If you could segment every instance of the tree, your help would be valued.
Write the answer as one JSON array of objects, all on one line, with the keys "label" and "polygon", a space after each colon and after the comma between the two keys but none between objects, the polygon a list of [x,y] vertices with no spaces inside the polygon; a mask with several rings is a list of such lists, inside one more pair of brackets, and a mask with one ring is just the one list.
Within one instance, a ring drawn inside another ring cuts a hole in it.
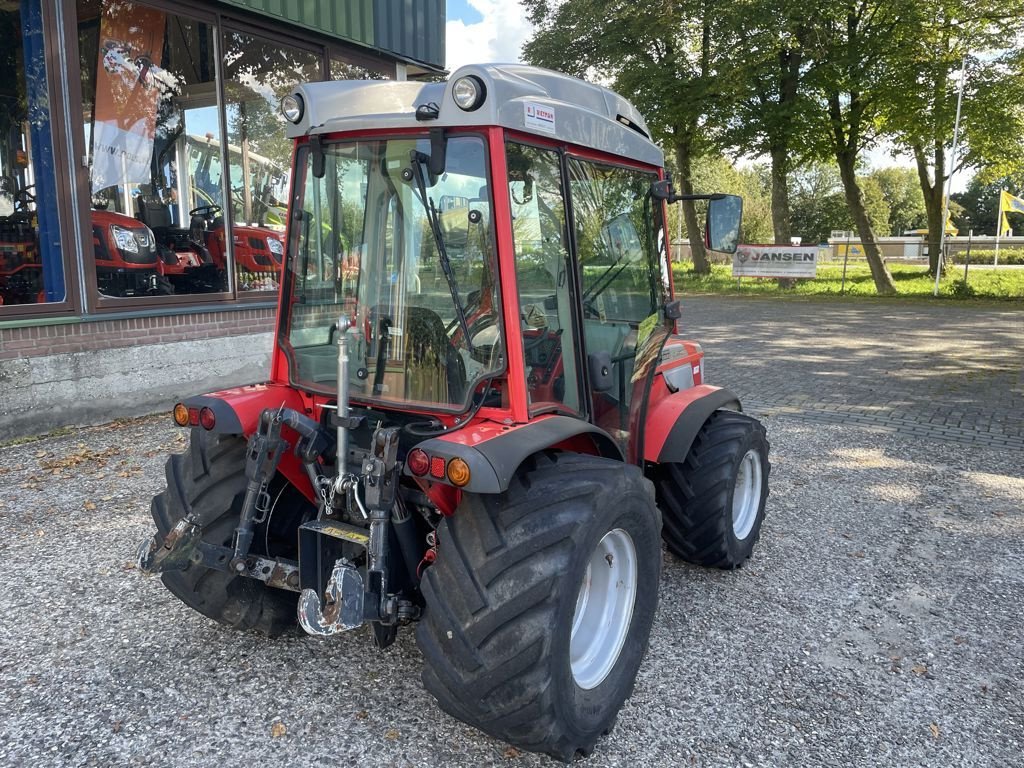
[{"label": "tree", "polygon": [[[790,190],[793,234],[802,237],[805,242],[821,243],[827,240],[833,230],[855,230],[855,222],[846,203],[846,196],[839,171],[833,163],[809,163],[792,173]],[[884,229],[887,225],[890,209],[880,184],[872,177],[858,177],[858,184],[862,191],[865,212],[873,229]]]},{"label": "tree", "polygon": [[[925,227],[927,220],[924,199],[916,171],[909,168],[889,167],[875,170],[868,174],[869,178],[873,179],[880,189],[883,197],[889,208],[887,227],[888,234],[895,236],[903,235],[906,231]],[[882,226],[877,226],[875,230],[880,231]]]},{"label": "tree", "polygon": [[808,153],[808,113],[814,106],[805,92],[804,77],[809,30],[805,3],[792,0],[746,0],[724,5],[721,9],[737,40],[732,55],[724,59],[721,80],[733,88],[735,108],[729,116],[724,142],[738,153],[769,158],[772,226],[775,244],[789,244],[791,234],[788,175]]},{"label": "tree", "polygon": [[881,94],[892,79],[891,63],[885,52],[907,32],[902,27],[915,0],[844,0],[836,3],[820,2],[811,13],[813,62],[809,76],[819,100],[818,118],[824,148],[835,158],[840,174],[845,198],[866,256],[877,291],[882,294],[895,294],[895,285],[878,248],[857,175],[857,169],[863,150],[877,141],[882,103]]},{"label": "tree", "polygon": [[[655,137],[672,150],[677,168],[677,192],[693,194],[693,163],[717,145],[715,126],[723,122],[712,115],[725,107],[725,91],[717,74],[719,59],[729,55],[733,46],[714,0],[626,4],[608,0],[522,0],[537,31],[523,49],[527,61],[581,77],[589,75],[611,82],[617,91],[626,94],[645,117]],[[707,274],[710,270],[693,202],[682,202],[682,206],[696,271]]]},{"label": "tree", "polygon": [[[899,36],[885,55],[892,61],[890,86],[879,90],[885,129],[898,146],[913,154],[926,211],[928,230],[929,269],[933,276],[938,268],[946,180],[964,166],[1007,168],[1007,164],[1019,163],[1022,155],[1021,138],[1024,126],[1021,56],[1019,51],[1005,51],[1020,25],[1020,11],[1012,12],[1003,0],[936,0],[910,4],[904,27],[912,32]],[[962,105],[961,149],[957,157],[949,157],[948,146],[952,143],[962,67],[966,67]]]}]

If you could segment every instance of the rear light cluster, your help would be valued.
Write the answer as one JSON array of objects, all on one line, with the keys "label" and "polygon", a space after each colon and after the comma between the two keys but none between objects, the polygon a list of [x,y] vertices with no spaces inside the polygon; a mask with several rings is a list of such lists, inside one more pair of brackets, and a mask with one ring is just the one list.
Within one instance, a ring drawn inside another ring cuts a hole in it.
[{"label": "rear light cluster", "polygon": [[468,484],[470,479],[470,470],[467,463],[459,457],[449,459],[439,456],[430,456],[420,448],[414,448],[407,456],[406,463],[412,474],[422,477],[428,475],[434,479],[445,480],[458,487],[462,487]]},{"label": "rear light cluster", "polygon": [[216,418],[214,412],[208,407],[189,407],[182,403],[177,403],[173,410],[173,417],[176,424],[181,427],[194,427],[201,426],[207,430],[213,430],[216,424]]}]

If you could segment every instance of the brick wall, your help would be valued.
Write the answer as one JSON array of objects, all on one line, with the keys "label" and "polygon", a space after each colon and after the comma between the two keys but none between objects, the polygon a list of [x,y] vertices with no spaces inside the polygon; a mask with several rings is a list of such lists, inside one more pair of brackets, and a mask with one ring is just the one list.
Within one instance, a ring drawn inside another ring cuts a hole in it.
[{"label": "brick wall", "polygon": [[211,312],[94,320],[79,322],[0,328],[0,443],[14,437],[44,433],[57,427],[104,423],[116,418],[165,410],[182,397],[264,380],[268,377],[275,310],[271,307]]},{"label": "brick wall", "polygon": [[272,331],[276,309],[260,308],[221,312],[206,312],[161,316],[152,316],[42,325],[12,328],[0,328],[0,360],[23,358],[182,341],[199,340]]}]

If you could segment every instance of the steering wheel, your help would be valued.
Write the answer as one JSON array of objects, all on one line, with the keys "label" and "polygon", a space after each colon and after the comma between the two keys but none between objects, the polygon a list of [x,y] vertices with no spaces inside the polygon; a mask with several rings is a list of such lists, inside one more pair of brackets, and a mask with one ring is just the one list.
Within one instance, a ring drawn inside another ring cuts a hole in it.
[{"label": "steering wheel", "polygon": [[35,196],[29,190],[34,188],[34,184],[30,186],[16,191],[13,196],[13,200],[15,211],[21,213],[29,213],[29,206],[36,203]]},{"label": "steering wheel", "polygon": [[208,220],[212,219],[222,211],[221,206],[213,204],[215,205],[206,205],[197,207],[189,211],[189,216],[192,217],[200,216]]}]

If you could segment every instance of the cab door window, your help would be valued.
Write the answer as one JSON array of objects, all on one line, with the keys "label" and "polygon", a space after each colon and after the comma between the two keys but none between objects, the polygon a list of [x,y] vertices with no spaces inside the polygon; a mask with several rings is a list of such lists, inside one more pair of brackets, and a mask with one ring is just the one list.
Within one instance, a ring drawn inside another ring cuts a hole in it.
[{"label": "cab door window", "polygon": [[520,319],[531,414],[547,410],[560,410],[578,413],[582,411],[578,378],[576,347],[572,321],[573,309],[567,226],[559,158],[557,152],[509,142],[506,147]]},{"label": "cab door window", "polygon": [[611,364],[611,379],[598,384],[592,376],[590,396],[594,423],[606,430],[624,446],[628,444],[630,407],[633,397],[634,360],[638,344],[653,328],[657,320],[657,308],[663,301],[663,284],[659,271],[650,188],[655,175],[633,169],[604,165],[570,157],[567,162],[574,221],[574,237],[581,287],[583,360],[606,354]]}]

